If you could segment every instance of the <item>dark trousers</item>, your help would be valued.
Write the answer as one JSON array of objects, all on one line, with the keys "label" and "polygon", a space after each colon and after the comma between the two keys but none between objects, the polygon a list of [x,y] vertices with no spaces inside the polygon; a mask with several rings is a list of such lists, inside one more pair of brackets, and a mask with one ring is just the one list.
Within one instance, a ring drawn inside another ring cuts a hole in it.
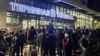
[{"label": "dark trousers", "polygon": [[41,48],[41,56],[48,56],[48,48]]},{"label": "dark trousers", "polygon": [[58,48],[58,52],[59,56],[62,56],[62,47],[60,45]]},{"label": "dark trousers", "polygon": [[0,56],[6,56],[4,54],[0,53]]},{"label": "dark trousers", "polygon": [[15,56],[15,54],[16,52],[16,56],[19,56],[20,56],[20,50],[21,52],[21,56],[24,54],[23,53],[24,44],[18,46],[17,47],[17,44],[13,50],[12,56]]},{"label": "dark trousers", "polygon": [[52,56],[56,56],[55,51],[55,47],[50,47],[49,50],[49,55]]},{"label": "dark trousers", "polygon": [[72,56],[72,50],[71,49],[67,50],[69,49],[65,49],[65,56]]}]

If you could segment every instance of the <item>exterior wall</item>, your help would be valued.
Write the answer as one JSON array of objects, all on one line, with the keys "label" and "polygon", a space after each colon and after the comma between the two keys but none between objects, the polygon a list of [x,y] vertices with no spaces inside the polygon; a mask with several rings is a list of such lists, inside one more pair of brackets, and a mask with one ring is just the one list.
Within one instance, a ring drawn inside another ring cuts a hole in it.
[{"label": "exterior wall", "polygon": [[8,4],[10,0],[0,0],[0,10],[7,10],[8,8]]},{"label": "exterior wall", "polygon": [[0,0],[0,30],[2,28],[6,28],[6,19],[7,15],[8,5],[9,1],[12,1],[10,0]]},{"label": "exterior wall", "polygon": [[6,11],[0,10],[0,30],[2,28],[6,28],[6,13],[7,15]]}]

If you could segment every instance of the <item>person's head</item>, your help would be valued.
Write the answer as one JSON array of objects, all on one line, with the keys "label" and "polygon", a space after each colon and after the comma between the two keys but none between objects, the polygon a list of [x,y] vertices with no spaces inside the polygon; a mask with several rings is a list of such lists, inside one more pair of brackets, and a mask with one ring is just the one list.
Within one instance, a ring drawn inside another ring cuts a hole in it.
[{"label": "person's head", "polygon": [[3,38],[5,33],[5,31],[0,31],[0,38]]},{"label": "person's head", "polygon": [[20,30],[19,33],[23,33],[24,31],[25,30]]},{"label": "person's head", "polygon": [[44,27],[41,31],[44,33],[46,33],[46,29]]},{"label": "person's head", "polygon": [[34,29],[33,25],[32,27],[31,25],[31,29]]},{"label": "person's head", "polygon": [[69,34],[67,33],[65,33],[64,36],[65,38],[69,38]]},{"label": "person's head", "polygon": [[77,30],[80,30],[80,27],[77,27]]},{"label": "person's head", "polygon": [[84,29],[86,29],[86,26],[84,26]]},{"label": "person's head", "polygon": [[51,23],[53,22],[49,23],[49,25],[54,25]]},{"label": "person's head", "polygon": [[66,31],[69,29],[66,27],[65,30]]}]

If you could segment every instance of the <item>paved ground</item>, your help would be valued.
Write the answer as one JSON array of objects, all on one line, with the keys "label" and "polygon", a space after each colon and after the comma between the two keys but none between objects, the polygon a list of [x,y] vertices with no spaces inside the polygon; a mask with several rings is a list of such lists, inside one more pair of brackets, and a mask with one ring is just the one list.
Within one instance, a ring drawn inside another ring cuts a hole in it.
[{"label": "paved ground", "polygon": [[[30,45],[26,45],[28,46],[25,46],[23,51],[25,52],[26,51],[28,53],[27,56],[32,56],[30,55],[31,51],[30,53],[30,47],[29,49]],[[39,51],[38,56],[42,56],[40,55],[41,53],[41,49],[39,47],[39,49],[38,53]],[[57,50],[56,52],[56,56],[59,56],[57,54]],[[9,54],[8,52],[6,56],[9,56]],[[36,49],[38,50],[38,46]],[[24,53],[23,54],[24,56]]]}]

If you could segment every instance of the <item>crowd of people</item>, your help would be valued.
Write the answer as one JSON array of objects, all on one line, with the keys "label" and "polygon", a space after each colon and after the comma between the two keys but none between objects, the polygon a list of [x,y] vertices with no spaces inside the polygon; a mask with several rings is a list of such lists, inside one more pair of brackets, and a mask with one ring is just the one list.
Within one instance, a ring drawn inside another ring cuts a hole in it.
[{"label": "crowd of people", "polygon": [[41,48],[41,56],[56,56],[57,53],[60,56],[100,56],[100,40],[99,42],[100,38],[99,39],[100,35],[100,31],[99,29],[95,30],[88,29],[85,27],[82,29],[79,28],[81,27],[75,28],[77,29],[73,28],[69,29],[67,28],[61,29],[57,28],[55,29],[51,23],[45,28],[39,29],[37,30],[32,26],[30,29],[22,30],[11,32],[10,33],[6,31],[2,31],[1,29],[0,34],[0,56],[5,56],[5,54],[9,49],[10,51],[10,56],[15,56],[16,53],[16,56],[20,56],[20,52],[21,54],[21,56],[23,56],[23,50],[24,46],[28,44],[30,45],[39,46],[37,47]]}]

